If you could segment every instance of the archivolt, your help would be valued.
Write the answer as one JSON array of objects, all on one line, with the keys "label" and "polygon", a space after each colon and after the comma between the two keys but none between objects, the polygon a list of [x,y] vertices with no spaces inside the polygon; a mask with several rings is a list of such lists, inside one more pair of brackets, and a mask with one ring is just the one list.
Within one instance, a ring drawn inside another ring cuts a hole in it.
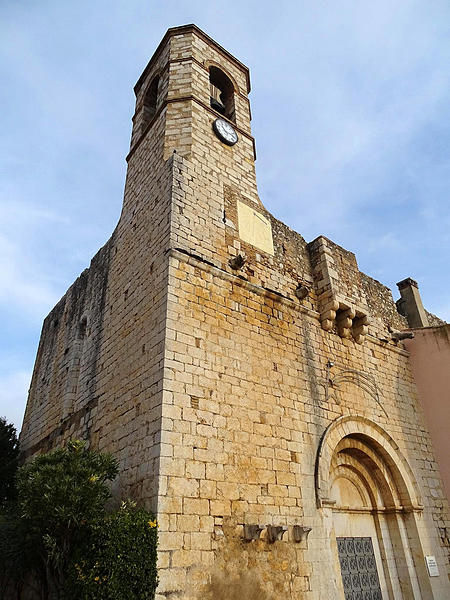
[{"label": "archivolt", "polygon": [[325,431],[321,440],[316,458],[315,477],[315,482],[317,503],[319,507],[330,505],[330,491],[332,475],[332,459],[338,451],[348,451],[352,449],[362,457],[376,465],[379,479],[378,485],[386,490],[385,498],[389,499],[390,508],[397,508],[405,510],[422,510],[422,504],[413,472],[392,437],[377,424],[364,417],[356,416],[347,416],[339,418],[329,425]]}]

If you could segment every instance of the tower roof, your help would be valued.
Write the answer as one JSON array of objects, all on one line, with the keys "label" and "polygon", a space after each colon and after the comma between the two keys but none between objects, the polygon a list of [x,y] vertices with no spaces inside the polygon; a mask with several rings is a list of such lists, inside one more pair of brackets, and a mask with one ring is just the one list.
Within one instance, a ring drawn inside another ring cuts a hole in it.
[{"label": "tower roof", "polygon": [[186,25],[170,28],[169,28],[161,41],[152,57],[139,78],[134,88],[135,95],[137,95],[146,76],[149,71],[162,50],[170,38],[183,33],[191,33],[195,32],[198,36],[204,39],[207,43],[212,45],[229,60],[233,62],[245,72],[247,84],[247,93],[250,93],[250,77],[248,67],[241,62],[194,24],[188,24]]}]

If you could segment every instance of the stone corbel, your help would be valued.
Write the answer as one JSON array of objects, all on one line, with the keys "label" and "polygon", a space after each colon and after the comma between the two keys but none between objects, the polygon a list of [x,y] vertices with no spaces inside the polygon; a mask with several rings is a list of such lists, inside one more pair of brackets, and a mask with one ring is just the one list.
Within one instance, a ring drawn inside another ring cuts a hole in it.
[{"label": "stone corbel", "polygon": [[292,528],[292,538],[294,542],[298,543],[302,541],[307,539],[308,536],[312,529],[311,527],[298,525],[294,525]]},{"label": "stone corbel", "polygon": [[352,337],[352,333],[351,329],[353,324],[353,320],[356,314],[355,310],[351,307],[342,307],[336,314],[336,323],[338,331],[339,336],[343,338],[348,339]]},{"label": "stone corbel", "polygon": [[273,543],[276,541],[281,541],[283,537],[283,536],[287,530],[287,526],[283,526],[267,525],[267,530],[266,528],[267,534],[267,540],[269,543]]},{"label": "stone corbel", "polygon": [[368,331],[369,320],[368,316],[361,313],[357,313],[355,319],[353,320],[352,333],[355,342],[359,344],[363,343],[365,336]]},{"label": "stone corbel", "polygon": [[244,524],[242,531],[242,536],[244,540],[248,542],[260,539],[261,533],[265,527],[257,524]]},{"label": "stone corbel", "polygon": [[327,331],[329,331],[333,328],[334,322],[336,318],[336,312],[339,308],[339,304],[337,300],[330,299],[323,304],[320,317],[322,328]]},{"label": "stone corbel", "polygon": [[327,331],[331,331],[335,325],[341,338],[348,339],[354,338],[355,342],[359,344],[363,343],[366,334],[368,333],[369,319],[368,315],[359,308],[351,306],[346,300],[329,298],[323,301],[320,317],[322,328]]}]

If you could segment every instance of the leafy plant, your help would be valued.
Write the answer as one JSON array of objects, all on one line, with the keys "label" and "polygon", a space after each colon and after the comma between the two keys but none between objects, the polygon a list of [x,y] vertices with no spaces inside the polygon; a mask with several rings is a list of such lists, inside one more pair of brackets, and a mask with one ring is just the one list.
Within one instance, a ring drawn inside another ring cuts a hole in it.
[{"label": "leafy plant", "polygon": [[7,422],[5,418],[0,418],[0,507],[3,506],[14,498],[15,494],[14,478],[16,473],[18,462],[19,444],[15,427],[11,424]]},{"label": "leafy plant", "polygon": [[105,516],[105,504],[111,494],[107,482],[113,480],[118,471],[117,461],[109,455],[86,450],[83,441],[70,441],[66,448],[53,451],[39,456],[19,469],[17,476],[18,506],[22,520],[34,542],[38,554],[44,566],[49,600],[62,598],[68,564],[72,553],[83,530]]},{"label": "leafy plant", "polygon": [[130,502],[124,502],[120,509],[94,524],[75,555],[72,563],[68,591],[68,598],[87,600],[149,600],[153,598],[157,584],[156,559],[157,539],[157,522],[150,513]]},{"label": "leafy plant", "polygon": [[25,523],[17,514],[12,505],[8,510],[3,509],[0,515],[0,590],[7,591],[11,597],[21,598],[22,592],[33,590],[38,597],[45,597],[46,593],[44,566],[36,552],[36,540],[29,530]]},{"label": "leafy plant", "polygon": [[44,600],[149,600],[153,598],[157,583],[156,560],[157,538],[157,524],[152,514],[130,502],[123,502],[119,510],[108,514],[105,507],[110,495],[108,482],[114,479],[118,471],[117,461],[110,455],[87,450],[83,441],[70,441],[65,448],[38,456],[17,471],[17,504],[10,503],[0,511],[0,586],[10,597],[23,598],[40,598]]}]

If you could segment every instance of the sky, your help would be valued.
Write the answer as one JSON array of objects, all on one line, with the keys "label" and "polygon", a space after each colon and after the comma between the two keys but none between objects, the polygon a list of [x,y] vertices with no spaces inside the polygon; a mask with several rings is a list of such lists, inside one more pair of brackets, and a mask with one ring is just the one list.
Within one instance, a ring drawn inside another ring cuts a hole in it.
[{"label": "sky", "polygon": [[0,294],[0,414],[20,428],[43,319],[113,231],[120,213],[134,106],[133,87],[168,27],[194,22],[251,69],[252,132],[256,139],[258,192],[266,208],[309,241],[322,234],[356,254],[360,269],[390,287],[397,300],[396,282],[410,276],[418,281],[425,308],[450,322],[450,213],[449,209],[450,151],[450,3],[446,0],[303,0],[202,2],[195,0],[106,0],[68,2],[39,0],[1,0],[0,5]]}]

